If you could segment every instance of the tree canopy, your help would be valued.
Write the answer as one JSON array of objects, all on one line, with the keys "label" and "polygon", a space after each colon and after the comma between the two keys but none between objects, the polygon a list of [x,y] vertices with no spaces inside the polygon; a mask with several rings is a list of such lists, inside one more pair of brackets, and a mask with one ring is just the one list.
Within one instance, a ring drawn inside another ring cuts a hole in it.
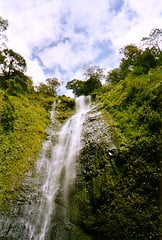
[{"label": "tree canopy", "polygon": [[0,49],[4,47],[5,47],[5,43],[4,42],[6,39],[6,35],[4,33],[5,29],[6,31],[8,26],[8,21],[3,19],[4,18],[0,17]]},{"label": "tree canopy", "polygon": [[120,50],[120,52],[123,56],[120,63],[119,67],[112,70],[108,72],[107,78],[107,82],[111,82],[111,83],[115,84],[121,80],[125,79],[126,75],[127,77],[130,73],[136,76],[143,74],[148,74],[149,70],[154,68],[157,66],[161,65],[162,61],[162,50],[161,52],[162,45],[161,47],[162,41],[162,29],[153,29],[148,37],[145,37],[141,40],[145,48],[140,47],[142,48],[136,46],[136,45],[131,44],[127,45]]},{"label": "tree canopy", "polygon": [[101,81],[104,76],[103,69],[102,69],[98,67],[91,67],[87,69],[84,74],[85,78],[85,80],[82,80],[74,79],[68,82],[66,86],[68,88],[66,89],[71,89],[73,91],[74,95],[78,96],[83,95],[89,95],[93,92],[101,87],[102,85]]},{"label": "tree canopy", "polygon": [[55,78],[50,78],[46,79],[46,83],[42,83],[42,81],[37,87],[37,92],[41,94],[43,94],[47,96],[56,96],[57,93],[56,92],[57,89],[60,84],[58,79],[54,77]]},{"label": "tree canopy", "polygon": [[[13,94],[14,95],[18,93],[28,92],[29,89],[35,90],[32,86],[32,80],[27,76],[25,74],[27,67],[25,59],[19,54],[14,51],[14,50],[7,48],[5,44],[1,41],[0,45],[0,88],[6,90],[9,94]],[[0,16],[0,37],[2,41],[3,38],[4,40],[4,35],[5,36],[3,32],[7,29],[8,25],[8,21],[3,19]]]},{"label": "tree canopy", "polygon": [[[14,95],[31,92],[31,91],[35,92],[34,91],[33,83],[31,78],[25,74],[27,69],[27,65],[25,59],[20,54],[15,52],[14,50],[7,48],[5,44],[2,40],[6,40],[5,37],[4,31],[7,29],[8,25],[8,21],[0,17],[0,41],[1,39],[0,46],[0,88],[4,90],[9,94]],[[55,96],[56,94],[56,90],[57,88],[60,84],[57,78],[48,78],[45,83],[40,83],[38,87],[37,88],[37,92],[41,93],[47,96]]]},{"label": "tree canopy", "polygon": [[158,49],[158,51],[161,51],[162,47],[162,29],[156,28],[158,29],[153,29],[149,35],[148,37],[141,38],[143,39],[141,40],[145,46],[150,47],[148,48],[153,48],[151,47]]}]

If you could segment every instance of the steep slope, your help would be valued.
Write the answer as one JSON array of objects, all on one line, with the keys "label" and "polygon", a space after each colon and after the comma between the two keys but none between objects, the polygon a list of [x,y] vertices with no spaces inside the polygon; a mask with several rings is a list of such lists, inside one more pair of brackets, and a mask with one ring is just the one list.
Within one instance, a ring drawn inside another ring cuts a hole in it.
[{"label": "steep slope", "polygon": [[[131,75],[116,84],[109,84],[103,87],[100,92],[96,92],[97,96],[98,109],[102,112],[102,116],[98,113],[88,115],[83,134],[83,147],[80,154],[80,169],[76,185],[76,189],[71,197],[71,212],[73,221],[75,222],[96,239],[114,240],[118,239],[133,240],[137,240],[160,239],[160,193],[161,161],[160,157],[161,149],[161,136],[160,132],[161,124],[162,68],[158,67],[147,74],[135,77]],[[112,136],[115,146],[112,141],[110,135]]]},{"label": "steep slope", "polygon": [[[44,139],[46,134],[46,128],[49,123],[49,111],[53,102],[54,101],[59,99],[55,97],[49,97],[37,94],[31,94],[12,96],[1,90],[0,93],[0,210],[5,212],[9,210],[9,206],[15,201],[15,204],[18,196],[21,191],[21,186],[23,181],[28,175],[29,171],[33,169],[36,160],[38,156]],[[74,100],[63,96],[61,101],[58,105],[58,118],[61,123],[63,121],[73,113],[74,105]]]},{"label": "steep slope", "polygon": [[20,95],[19,97],[6,95],[6,93],[1,91],[0,96],[0,114],[1,118],[0,127],[0,168],[1,172],[0,179],[0,186],[1,190],[0,195],[0,210],[5,210],[9,205],[10,201],[15,199],[21,187],[21,183],[26,174],[32,167],[35,159],[40,149],[43,139],[45,135],[45,129],[48,123],[48,113],[42,105],[44,104],[39,100],[35,99],[31,99],[27,96]]},{"label": "steep slope", "polygon": [[82,228],[86,232],[91,235],[95,239],[100,239],[104,237],[104,235],[106,240],[108,236],[107,228],[108,220],[109,211],[107,213],[107,207],[111,199],[110,192],[115,181],[114,174],[115,169],[114,168],[113,155],[116,151],[116,146],[115,146],[111,137],[110,125],[107,124],[98,108],[94,107],[87,115],[85,121],[82,134],[82,145],[78,162],[78,172],[75,189],[71,195],[69,212],[70,212],[72,222],[76,224]]},{"label": "steep slope", "polygon": [[[158,67],[147,74],[134,77],[131,74],[124,79],[115,84],[109,84],[101,88],[96,94],[96,106],[86,116],[81,137],[82,145],[78,159],[77,170],[77,177],[74,188],[70,192],[69,210],[70,220],[76,230],[77,234],[78,229],[88,234],[87,239],[104,240],[114,240],[118,239],[131,240],[137,240],[160,239],[160,207],[161,203],[160,196],[161,163],[160,155],[161,151],[161,124],[162,68]],[[29,116],[31,120],[34,114],[28,115],[31,105],[27,105],[28,100],[23,97],[25,104],[28,108],[23,108],[24,104],[20,99],[13,97],[9,97],[10,104],[5,111],[12,113],[21,111],[26,114],[19,114],[20,117]],[[65,101],[65,104],[58,104],[58,119],[61,123],[72,113],[70,109],[73,108],[73,101]],[[1,125],[1,129],[2,133],[10,128],[10,134],[5,133],[2,137],[7,136],[9,138],[14,133],[17,119],[14,115],[10,114],[6,115],[1,116],[8,116],[10,125],[5,131],[5,120]],[[5,162],[5,168],[9,166],[7,173],[16,169],[16,173],[19,177],[18,168],[20,171],[24,167],[12,168],[14,164],[10,164],[12,158],[8,157],[8,166]],[[37,117],[35,117],[33,130],[30,135],[39,129],[35,124]],[[16,134],[17,137],[25,127],[30,123],[23,125]],[[42,129],[44,129],[47,117],[46,113],[42,109],[45,122]],[[7,186],[11,186],[11,179],[8,178]],[[5,143],[3,149],[11,145]],[[27,159],[22,167],[27,165]],[[2,179],[7,179],[4,173]],[[13,156],[9,153],[11,155],[3,154],[3,156]],[[16,176],[13,173],[7,176]],[[1,112],[3,113],[5,109],[1,108]],[[14,111],[11,109],[14,104]],[[27,135],[23,133],[23,138]],[[15,146],[12,141],[11,146]],[[10,191],[8,196],[12,196]],[[84,234],[80,236],[84,238]]]}]

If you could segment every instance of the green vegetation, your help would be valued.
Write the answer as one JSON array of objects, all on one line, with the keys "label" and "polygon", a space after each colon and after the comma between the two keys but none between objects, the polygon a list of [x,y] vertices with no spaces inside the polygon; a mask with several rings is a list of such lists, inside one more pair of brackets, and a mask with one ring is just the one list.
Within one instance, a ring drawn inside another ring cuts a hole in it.
[{"label": "green vegetation", "polygon": [[[73,214],[72,219],[75,222],[87,232],[93,235],[94,239],[113,240],[119,239],[132,240],[137,240],[160,239],[161,233],[161,208],[162,200],[160,200],[161,164],[161,134],[162,118],[161,114],[162,106],[162,63],[161,59],[162,53],[158,46],[150,44],[144,51],[133,45],[126,46],[122,51],[124,55],[121,61],[119,68],[113,70],[108,73],[107,78],[108,83],[95,92],[96,96],[96,101],[107,123],[111,125],[111,130],[112,136],[117,148],[111,156],[103,149],[103,145],[89,144],[81,153],[81,169],[82,173],[78,176],[76,192],[72,194],[70,207]],[[154,31],[155,34],[162,31]],[[148,39],[151,41],[152,34]],[[156,35],[153,40],[156,42]]]},{"label": "green vegetation", "polygon": [[[56,97],[56,90],[59,85],[59,82],[57,78],[48,78],[45,82],[38,85],[35,91],[32,81],[25,73],[27,68],[25,59],[21,55],[6,47],[6,44],[1,42],[0,51],[0,147],[0,211],[4,211],[9,210],[10,205],[17,197],[21,190],[23,181],[29,172],[29,171],[33,169],[35,161],[37,158],[39,153],[46,133],[45,130],[49,122],[49,111],[54,101],[60,102],[57,105],[57,118],[62,122],[70,116],[74,111],[74,99],[68,98],[64,96]],[[8,22],[0,18],[0,36],[2,40],[5,37],[4,32],[8,26]]]},{"label": "green vegetation", "polygon": [[[161,141],[161,133],[160,135],[161,122],[162,70],[161,66],[154,69],[150,70],[148,74],[136,77],[130,75],[122,81],[115,85],[111,84],[103,88],[98,97],[98,101],[103,103],[102,108],[105,118],[110,119],[113,126],[112,134],[116,138],[113,140],[117,143],[118,151],[113,157],[116,174],[116,176],[112,175],[113,182],[108,186],[111,190],[106,193],[111,196],[111,200],[102,212],[102,216],[106,216],[107,229],[104,230],[109,233],[110,239],[116,239],[117,237],[121,239],[158,239],[160,232],[160,187],[161,165],[160,157]],[[101,220],[101,226],[104,224]]]},{"label": "green vegetation", "polygon": [[84,74],[86,78],[83,82],[83,80],[74,79],[67,83],[67,89],[71,89],[73,92],[75,96],[79,96],[84,95],[86,96],[91,94],[96,90],[100,89],[102,85],[101,82],[102,79],[104,75],[102,69],[97,67],[90,67],[92,68],[88,68],[86,72]]},{"label": "green vegetation", "polygon": [[[45,130],[49,122],[49,111],[53,102],[56,100],[56,89],[59,84],[56,78],[47,79],[43,89],[39,85],[37,88],[37,93],[34,89],[32,81],[25,73],[27,68],[25,59],[19,54],[10,49],[7,48],[5,43],[1,41],[0,50],[0,211],[7,210],[11,202],[14,201],[20,192],[22,183],[27,174],[34,166],[34,162],[38,156],[45,134]],[[7,28],[8,22],[0,18],[0,35],[1,39],[4,39],[4,32]]]},{"label": "green vegetation", "polygon": [[56,113],[57,118],[60,122],[61,123],[62,123],[67,119],[73,114],[74,114],[75,107],[75,103],[74,99],[73,99],[69,97],[63,96],[59,96],[57,100],[56,110],[57,114]]},{"label": "green vegetation", "polygon": [[57,78],[50,78],[46,79],[46,84],[44,83],[40,83],[37,87],[37,92],[40,94],[42,94],[46,96],[55,96],[57,94],[56,91],[57,88],[60,84]]},{"label": "green vegetation", "polygon": [[23,96],[25,95],[13,96],[7,95],[4,91],[0,91],[0,146],[1,144],[0,153],[0,210],[6,209],[9,205],[10,201],[16,198],[17,195],[21,189],[21,184],[27,173],[34,166],[34,161],[38,156],[45,134],[45,129],[48,123],[49,115],[47,111],[43,106],[42,101],[32,98],[30,100],[31,96]]},{"label": "green vegetation", "polygon": [[[162,75],[162,54],[159,43],[162,31],[156,28],[148,38],[143,38],[146,48],[143,50],[133,45],[128,45],[121,50],[123,57],[119,67],[109,72],[106,78],[108,83],[102,87],[103,71],[99,68],[91,68],[87,70],[85,81],[74,79],[67,84],[67,88],[72,89],[76,96],[93,94],[106,121],[111,125],[111,132],[117,149],[110,157],[104,145],[89,144],[81,153],[81,173],[76,181],[77,189],[71,195],[70,207],[72,220],[84,231],[94,236],[95,239],[112,240],[122,239],[127,240],[144,240],[160,238],[160,206],[162,202],[160,197],[161,161],[160,157],[161,147],[161,131]],[[56,78],[47,79],[46,84],[41,83],[35,92],[31,79],[25,75],[26,63],[22,56],[7,48],[5,43],[1,43],[0,50],[0,211],[6,211],[12,201],[16,199],[21,189],[22,183],[28,172],[32,169],[41,147],[45,134],[45,129],[49,122],[49,110],[54,100],[58,101],[57,108],[58,112],[57,116],[61,123],[74,112],[74,100],[64,96],[56,98],[56,89],[59,84]],[[6,29],[9,24],[0,17],[0,37]]]}]

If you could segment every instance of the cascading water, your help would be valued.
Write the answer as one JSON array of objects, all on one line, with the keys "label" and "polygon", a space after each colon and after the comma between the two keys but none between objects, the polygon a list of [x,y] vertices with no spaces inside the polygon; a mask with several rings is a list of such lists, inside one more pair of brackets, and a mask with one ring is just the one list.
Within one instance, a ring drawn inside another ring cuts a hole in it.
[{"label": "cascading water", "polygon": [[80,146],[81,142],[80,141],[82,127],[86,113],[90,110],[90,97],[82,96],[76,99],[76,114],[71,117],[64,125],[60,131],[58,135],[58,141],[54,146],[52,142],[52,137],[54,133],[51,128],[49,138],[44,143],[41,156],[37,163],[37,180],[40,185],[40,199],[39,203],[28,205],[26,208],[27,216],[21,220],[26,223],[25,224],[26,239],[35,240],[68,240],[68,232],[69,224],[67,209],[70,190],[73,185],[76,176],[77,158],[79,154]]}]

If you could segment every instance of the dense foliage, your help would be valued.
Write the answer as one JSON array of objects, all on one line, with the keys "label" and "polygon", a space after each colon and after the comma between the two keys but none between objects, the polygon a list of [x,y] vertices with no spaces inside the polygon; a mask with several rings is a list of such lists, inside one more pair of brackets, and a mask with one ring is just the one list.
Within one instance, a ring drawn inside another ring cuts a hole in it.
[{"label": "dense foliage", "polygon": [[[121,50],[123,57],[119,67],[109,72],[107,76],[107,84],[102,86],[103,71],[99,68],[89,69],[86,73],[85,81],[74,79],[67,84],[67,88],[72,89],[76,96],[93,94],[95,90],[97,102],[106,120],[111,126],[112,136],[117,148],[110,158],[101,146],[91,145],[81,153],[84,165],[82,169],[84,174],[78,178],[78,188],[71,198],[71,209],[75,214],[74,221],[85,231],[93,235],[95,239],[112,240],[122,239],[129,240],[160,239],[160,207],[161,202],[160,195],[161,163],[160,159],[161,143],[161,131],[162,75],[162,53],[160,47],[161,30],[153,30],[148,38],[144,38],[145,50],[133,45],[128,45]],[[26,63],[23,57],[12,50],[7,48],[3,41],[4,37],[3,33],[9,24],[0,17],[0,38],[1,42],[0,51],[0,173],[0,211],[7,208],[11,200],[16,199],[21,187],[22,181],[32,167],[40,149],[45,133],[45,129],[48,123],[48,111],[55,98],[58,80],[54,78],[48,79],[45,84],[41,83],[35,92],[32,81],[25,73],[26,69]],[[65,97],[58,99],[57,111],[59,111],[58,118],[62,122],[74,112],[74,101]]]},{"label": "dense foliage", "polygon": [[0,91],[0,146],[1,144],[0,153],[0,169],[1,173],[0,178],[0,205],[2,209],[6,208],[11,200],[15,199],[21,187],[21,184],[28,171],[33,167],[34,161],[38,155],[45,133],[45,129],[47,125],[48,121],[48,115],[47,111],[43,106],[43,102],[39,100],[26,96],[21,95],[19,96],[13,96],[7,95],[4,91]]},{"label": "dense foliage", "polygon": [[133,45],[128,45],[123,50],[124,55],[118,68],[109,72],[107,77],[108,83],[101,88],[96,92],[97,96],[96,100],[105,119],[111,126],[111,131],[117,150],[113,152],[110,156],[107,151],[103,150],[103,146],[97,146],[95,140],[94,144],[88,145],[81,154],[81,161],[82,175],[78,177],[76,193],[71,197],[71,210],[74,214],[71,219],[80,226],[88,233],[93,235],[94,239],[117,240],[115,239],[136,240],[160,239],[161,235],[161,209],[162,199],[160,198],[161,170],[161,134],[162,118],[161,113],[162,105],[162,73],[161,50],[155,46],[147,47],[142,50]]},{"label": "dense foliage", "polygon": [[63,95],[64,96],[58,96],[56,107],[55,109],[57,113],[57,119],[61,122],[59,123],[63,123],[66,120],[73,114],[74,114],[75,108],[75,102],[73,98],[67,97]]},{"label": "dense foliage", "polygon": [[25,74],[27,67],[25,59],[21,55],[6,47],[5,40],[5,36],[4,32],[7,28],[8,22],[0,17],[0,97],[0,210],[6,210],[11,202],[17,197],[21,189],[22,182],[31,168],[34,166],[34,162],[38,156],[45,134],[45,130],[49,121],[49,111],[53,102],[56,100],[56,89],[59,84],[57,78],[48,78],[45,85],[40,84],[35,91],[31,78]]},{"label": "dense foliage", "polygon": [[162,63],[162,52],[155,48],[156,47],[147,48],[143,50],[134,45],[128,45],[120,51],[124,55],[121,61],[119,68],[116,68],[110,71],[107,76],[107,81],[112,83],[115,84],[123,79],[124,79],[131,73],[135,77],[143,74],[147,74],[149,71],[151,69],[161,65]]},{"label": "dense foliage", "polygon": [[56,96],[57,94],[56,90],[57,88],[60,84],[57,78],[48,78],[47,80],[46,78],[46,83],[40,83],[37,87],[37,92],[40,94],[42,94],[46,96]]},{"label": "dense foliage", "polygon": [[25,59],[22,56],[11,49],[8,49],[5,43],[4,39],[6,39],[4,32],[7,29],[8,23],[7,21],[0,18],[0,41],[1,39],[0,46],[0,88],[12,95],[16,95],[20,93],[28,93],[34,90],[31,79],[27,76],[25,75],[26,69],[27,68]]},{"label": "dense foliage", "polygon": [[78,176],[76,189],[70,200],[71,206],[72,221],[80,226],[88,233],[94,236],[94,239],[114,240],[118,239],[133,240],[137,240],[160,239],[160,204],[161,206],[160,195],[161,163],[160,155],[161,145],[161,136],[160,132],[161,124],[162,68],[161,66],[152,70],[147,74],[141,75],[137,77],[129,76],[115,85],[111,84],[105,86],[98,92],[97,101],[106,120],[111,126],[112,136],[117,148],[111,155],[108,152],[108,148],[102,144],[97,144],[97,140],[90,144],[81,151],[80,161],[82,174]]},{"label": "dense foliage", "polygon": [[107,218],[108,228],[105,230],[109,233],[110,239],[115,239],[118,237],[121,239],[159,239],[160,229],[160,187],[161,165],[160,153],[161,147],[161,137],[160,130],[162,122],[161,121],[162,71],[162,67],[158,67],[147,74],[144,74],[137,77],[129,76],[115,85],[109,85],[103,88],[98,97],[98,101],[103,103],[102,110],[109,123],[111,122],[113,129],[112,133],[118,147],[118,151],[113,158],[116,176],[111,175],[114,180],[112,185],[107,186],[112,190],[106,193],[112,197],[108,206],[107,204],[102,216],[107,215],[107,212],[112,213]]},{"label": "dense foliage", "polygon": [[89,68],[88,68],[84,75],[85,75],[86,79],[84,81],[82,80],[74,79],[68,82],[66,87],[68,88],[66,89],[71,89],[73,92],[75,96],[79,96],[84,95],[86,96],[92,94],[93,91],[97,90],[102,86],[101,81],[103,77],[104,76],[103,71],[101,68],[93,67]]}]

